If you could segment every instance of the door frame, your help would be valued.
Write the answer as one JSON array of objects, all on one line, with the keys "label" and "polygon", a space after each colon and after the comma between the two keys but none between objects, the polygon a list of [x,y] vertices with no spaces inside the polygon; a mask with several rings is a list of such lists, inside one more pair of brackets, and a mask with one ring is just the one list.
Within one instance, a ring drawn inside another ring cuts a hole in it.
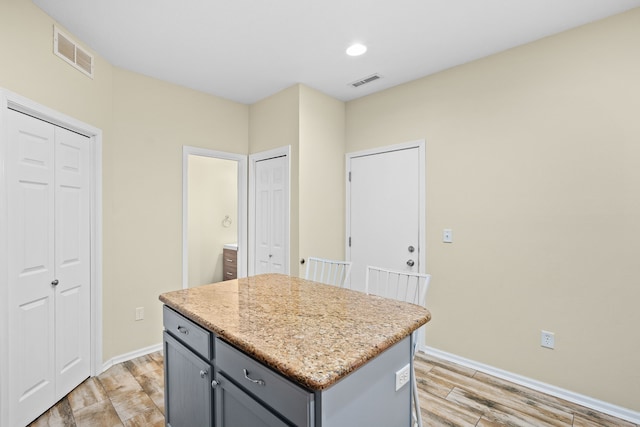
[{"label": "door frame", "polygon": [[183,237],[182,242],[182,288],[187,290],[189,273],[188,266],[188,174],[188,159],[190,155],[214,158],[226,160],[236,161],[238,165],[237,172],[238,209],[237,230],[238,235],[237,270],[237,278],[246,277],[247,273],[247,236],[247,201],[247,156],[239,154],[225,152],[190,146],[183,146],[183,165],[182,172],[183,189],[182,214],[183,218],[182,223],[182,233]]},{"label": "door frame", "polygon": [[345,204],[346,208],[345,229],[345,252],[347,260],[351,260],[351,248],[349,244],[349,237],[351,234],[351,219],[350,221],[351,207],[350,203],[351,197],[351,187],[349,178],[349,174],[351,167],[351,161],[353,158],[379,154],[395,151],[407,149],[417,148],[419,155],[419,226],[419,266],[418,273],[424,273],[427,271],[426,260],[426,176],[425,168],[426,164],[426,144],[424,139],[354,152],[346,154],[346,171],[345,175],[346,179],[346,197]]},{"label": "door frame", "polygon": [[284,274],[290,274],[290,258],[291,250],[290,231],[291,187],[291,146],[289,145],[274,149],[249,155],[249,218],[248,222],[249,234],[248,273],[250,276],[255,274],[255,258],[256,260],[255,245],[256,240],[255,213],[256,206],[255,199],[255,188],[256,162],[282,156],[286,157],[286,171],[285,175],[286,179],[285,188],[286,193],[285,198],[286,202],[285,213],[285,224],[284,229],[286,245],[284,259]]},{"label": "door frame", "polygon": [[[90,285],[91,303],[90,375],[95,376],[102,372],[102,272],[103,265],[102,250],[102,130],[7,90],[0,88],[0,125],[4,125],[0,130],[0,243],[0,260],[0,295],[0,334],[8,335],[8,285],[8,267],[7,262],[9,249],[8,244],[8,206],[6,198],[8,187],[5,162],[8,146],[8,130],[6,124],[8,108],[17,111],[88,137],[91,148],[90,153],[91,160],[90,205],[90,235],[91,241],[90,248],[91,265]],[[8,340],[0,340],[0,377],[5,377],[9,369],[8,363],[9,357]],[[4,402],[9,395],[8,381],[0,381],[0,402]],[[4,404],[0,404],[0,424],[5,425],[8,421],[8,409]]]}]

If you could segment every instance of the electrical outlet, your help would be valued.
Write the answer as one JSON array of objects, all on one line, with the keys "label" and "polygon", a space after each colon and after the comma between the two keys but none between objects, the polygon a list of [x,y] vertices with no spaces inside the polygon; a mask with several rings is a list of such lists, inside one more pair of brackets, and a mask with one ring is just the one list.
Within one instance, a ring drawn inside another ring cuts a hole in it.
[{"label": "electrical outlet", "polygon": [[553,349],[554,349],[555,345],[555,334],[552,332],[542,330],[541,333],[541,346],[546,348]]},{"label": "electrical outlet", "polygon": [[408,364],[395,373],[395,390],[397,391],[410,381],[410,365]]},{"label": "electrical outlet", "polygon": [[143,320],[144,318],[144,307],[137,307],[135,310],[135,320],[138,321]]}]

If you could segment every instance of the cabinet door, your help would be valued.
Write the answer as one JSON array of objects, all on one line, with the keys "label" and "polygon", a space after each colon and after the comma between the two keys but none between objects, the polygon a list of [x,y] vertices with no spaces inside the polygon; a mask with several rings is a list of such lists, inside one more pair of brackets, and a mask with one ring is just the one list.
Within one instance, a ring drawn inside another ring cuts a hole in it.
[{"label": "cabinet door", "polygon": [[166,426],[171,427],[213,427],[213,391],[211,386],[212,372],[211,366],[193,353],[168,333],[164,332],[165,393],[165,410]]},{"label": "cabinet door", "polygon": [[222,374],[218,372],[217,376],[218,386],[216,389],[216,427],[286,427],[291,425],[283,421],[263,406],[257,401],[234,384]]}]

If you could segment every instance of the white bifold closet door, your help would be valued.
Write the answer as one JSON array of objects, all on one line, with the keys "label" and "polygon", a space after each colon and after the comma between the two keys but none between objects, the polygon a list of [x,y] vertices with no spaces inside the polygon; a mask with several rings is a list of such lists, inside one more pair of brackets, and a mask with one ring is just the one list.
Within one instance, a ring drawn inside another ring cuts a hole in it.
[{"label": "white bifold closet door", "polygon": [[9,280],[9,357],[10,419],[12,427],[26,425],[58,401],[90,375],[90,145],[87,137],[9,109],[9,143],[6,163],[8,196]]},{"label": "white bifold closet door", "polygon": [[287,177],[287,157],[282,156],[258,161],[255,166],[255,234],[256,238],[255,257],[255,274],[270,273],[285,273],[285,255],[286,243],[285,223],[286,215],[285,211],[287,204],[285,188]]}]

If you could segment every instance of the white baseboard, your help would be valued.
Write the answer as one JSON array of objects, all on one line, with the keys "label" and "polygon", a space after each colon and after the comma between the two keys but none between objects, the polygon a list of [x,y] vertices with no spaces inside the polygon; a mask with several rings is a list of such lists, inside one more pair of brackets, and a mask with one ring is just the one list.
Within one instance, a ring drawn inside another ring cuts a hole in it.
[{"label": "white baseboard", "polygon": [[144,355],[163,350],[163,343],[159,343],[154,345],[144,348],[128,353],[113,357],[109,360],[103,364],[102,372],[106,371],[106,370],[115,365]]},{"label": "white baseboard", "polygon": [[484,364],[449,353],[427,346],[419,350],[429,355],[455,363],[511,382],[580,405],[636,424],[640,424],[640,412],[638,412],[583,395],[526,377]]}]

